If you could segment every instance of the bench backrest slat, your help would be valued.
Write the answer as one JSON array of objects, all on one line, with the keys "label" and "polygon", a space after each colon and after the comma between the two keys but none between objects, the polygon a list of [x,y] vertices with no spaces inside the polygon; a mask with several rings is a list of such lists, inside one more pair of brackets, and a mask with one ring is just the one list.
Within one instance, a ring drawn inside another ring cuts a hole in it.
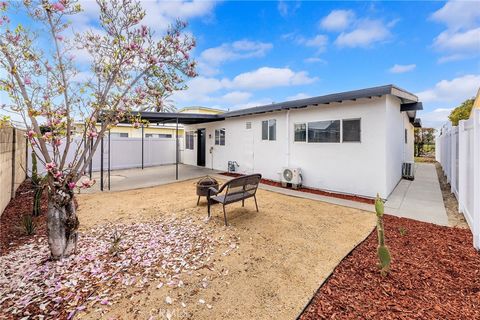
[{"label": "bench backrest slat", "polygon": [[225,201],[227,202],[234,201],[238,201],[239,198],[244,198],[249,197],[255,195],[256,191],[261,180],[261,174],[253,174],[250,175],[239,177],[231,180],[227,182],[227,189],[225,195]]}]

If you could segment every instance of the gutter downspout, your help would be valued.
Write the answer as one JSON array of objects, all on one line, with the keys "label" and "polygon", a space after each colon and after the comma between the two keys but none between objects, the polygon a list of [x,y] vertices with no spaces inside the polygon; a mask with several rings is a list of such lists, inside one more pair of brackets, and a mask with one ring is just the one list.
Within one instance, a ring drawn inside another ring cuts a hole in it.
[{"label": "gutter downspout", "polygon": [[290,110],[287,110],[286,117],[286,142],[287,146],[286,150],[286,167],[290,167]]}]

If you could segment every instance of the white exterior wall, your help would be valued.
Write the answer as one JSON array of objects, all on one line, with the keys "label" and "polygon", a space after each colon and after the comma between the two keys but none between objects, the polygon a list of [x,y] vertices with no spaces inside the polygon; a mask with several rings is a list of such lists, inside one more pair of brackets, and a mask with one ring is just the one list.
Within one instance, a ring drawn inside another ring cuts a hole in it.
[{"label": "white exterior wall", "polygon": [[[303,184],[309,187],[336,192],[372,197],[378,193],[383,197],[387,197],[401,178],[401,167],[405,157],[404,130],[404,121],[405,113],[400,113],[400,99],[382,96],[369,99],[362,99],[287,111],[283,111],[228,119],[222,121],[185,127],[187,131],[195,131],[199,128],[206,128],[206,167],[227,171],[227,161],[237,161],[240,166],[237,172],[246,174],[257,172],[267,179],[280,181],[282,168],[286,166],[301,168],[303,177]],[[352,119],[361,118],[361,142],[329,143],[316,143],[294,142],[294,124],[314,121]],[[261,141],[261,121],[270,119],[276,119],[276,141]],[[197,142],[195,137],[194,150],[184,150],[184,163],[193,165],[197,163]],[[226,146],[215,145],[215,129],[226,128]],[[251,129],[246,129],[246,122],[251,122]],[[411,153],[413,157],[413,142]],[[212,153],[208,152],[212,146]]]}]

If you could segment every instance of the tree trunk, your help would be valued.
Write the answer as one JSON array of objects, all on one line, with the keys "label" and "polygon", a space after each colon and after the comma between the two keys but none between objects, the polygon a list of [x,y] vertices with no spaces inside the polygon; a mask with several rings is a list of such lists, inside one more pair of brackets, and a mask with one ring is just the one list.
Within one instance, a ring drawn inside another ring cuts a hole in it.
[{"label": "tree trunk", "polygon": [[[79,223],[76,213],[75,204],[73,200],[73,195],[67,195],[63,193],[61,197],[59,195],[49,196],[47,222],[48,240],[51,252],[51,258],[54,260],[59,260],[70,255],[76,251],[78,233],[77,231]],[[60,197],[63,201],[59,201]]]}]

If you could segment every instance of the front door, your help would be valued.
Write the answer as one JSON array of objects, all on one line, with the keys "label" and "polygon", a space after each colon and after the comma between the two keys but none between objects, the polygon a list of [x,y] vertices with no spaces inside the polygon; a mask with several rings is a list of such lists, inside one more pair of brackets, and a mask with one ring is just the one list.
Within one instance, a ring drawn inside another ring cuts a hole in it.
[{"label": "front door", "polygon": [[197,132],[197,165],[200,166],[205,166],[205,160],[206,152],[205,154],[206,144],[206,134],[205,129],[198,129]]}]

